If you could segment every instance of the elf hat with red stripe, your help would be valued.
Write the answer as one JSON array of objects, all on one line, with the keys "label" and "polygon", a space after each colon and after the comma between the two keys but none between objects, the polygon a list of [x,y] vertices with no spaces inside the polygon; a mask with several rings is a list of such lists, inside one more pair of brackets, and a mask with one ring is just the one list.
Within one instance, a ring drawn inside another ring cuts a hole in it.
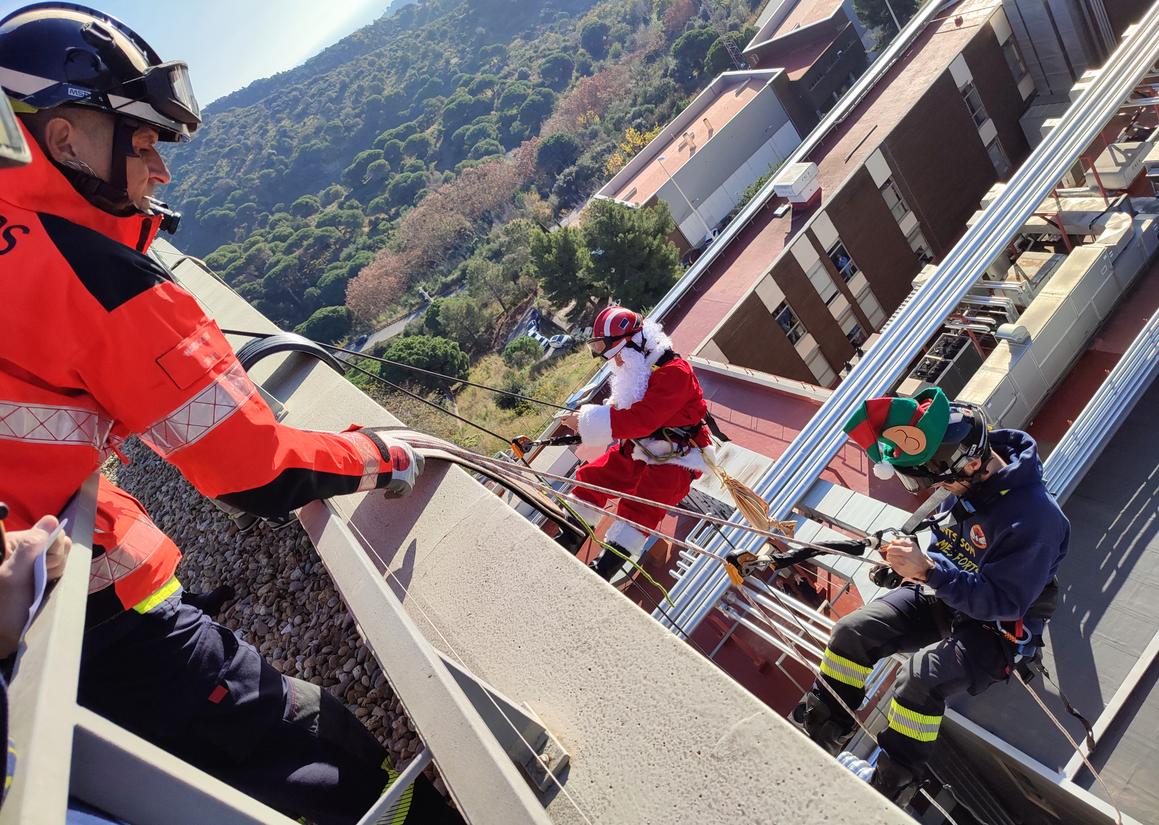
[{"label": "elf hat with red stripe", "polygon": [[950,403],[940,388],[934,387],[923,391],[915,397],[881,397],[867,400],[845,425],[844,430],[854,442],[861,446],[875,464],[883,463],[897,467],[918,467],[932,458],[944,441],[950,421]]}]

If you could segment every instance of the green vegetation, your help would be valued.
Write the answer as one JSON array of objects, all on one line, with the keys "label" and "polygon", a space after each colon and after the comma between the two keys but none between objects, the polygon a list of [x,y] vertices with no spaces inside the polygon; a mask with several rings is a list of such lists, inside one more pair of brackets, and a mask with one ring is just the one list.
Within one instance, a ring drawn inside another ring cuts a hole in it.
[{"label": "green vegetation", "polygon": [[[188,146],[165,147],[175,181],[165,196],[186,213],[178,245],[205,260],[235,290],[278,323],[328,341],[367,331],[422,306],[423,294],[442,295],[405,333],[444,341],[465,358],[486,361],[531,304],[562,310],[575,300],[574,319],[610,296],[641,307],[655,302],[679,274],[667,210],[628,210],[596,203],[577,227],[562,229],[553,225],[603,185],[608,159],[628,160],[627,138],[650,136],[686,104],[721,62],[724,37],[745,39],[758,0],[638,0],[418,0],[356,32],[295,69],[257,82],[208,106],[205,127]],[[534,382],[524,365],[494,376],[495,381]],[[412,357],[452,357],[429,340]]]},{"label": "green vegetation", "polygon": [[899,31],[893,15],[897,15],[897,23],[904,26],[922,3],[921,0],[887,0],[858,0],[854,0],[854,11],[866,27],[873,30],[887,41]]}]

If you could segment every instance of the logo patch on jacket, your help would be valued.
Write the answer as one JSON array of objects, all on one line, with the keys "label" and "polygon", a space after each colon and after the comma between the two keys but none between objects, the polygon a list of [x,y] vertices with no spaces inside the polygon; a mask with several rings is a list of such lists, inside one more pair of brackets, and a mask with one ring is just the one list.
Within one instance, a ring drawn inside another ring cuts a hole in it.
[{"label": "logo patch on jacket", "polygon": [[986,549],[988,540],[981,526],[976,524],[969,529],[969,537],[971,542],[980,549]]}]

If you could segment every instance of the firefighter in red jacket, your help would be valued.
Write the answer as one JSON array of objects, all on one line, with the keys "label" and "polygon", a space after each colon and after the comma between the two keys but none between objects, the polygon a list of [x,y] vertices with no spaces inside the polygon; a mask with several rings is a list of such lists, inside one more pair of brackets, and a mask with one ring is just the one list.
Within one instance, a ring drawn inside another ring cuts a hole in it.
[{"label": "firefighter in red jacket", "polygon": [[[610,397],[604,405],[586,404],[562,421],[577,431],[583,440],[576,454],[587,462],[576,471],[577,480],[646,498],[665,505],[676,505],[688,494],[692,481],[708,469],[702,450],[713,450],[705,418],[708,410],[700,387],[689,363],[673,351],[671,342],[658,323],[644,319],[637,313],[614,304],[597,313],[590,343],[593,355],[612,362]],[[609,529],[604,539],[626,555],[640,557],[648,535],[618,519]],[[657,528],[665,514],[664,508],[621,499],[616,511],[622,518],[648,528]],[[611,496],[580,487],[574,494],[593,506],[584,516],[595,522]],[[607,580],[624,564],[620,557],[606,550],[591,564],[594,570]]]},{"label": "firefighter in red jacket", "polygon": [[[151,194],[170,179],[155,143],[186,139],[201,122],[184,63],[164,63],[140,37],[113,18],[73,4],[41,3],[0,19],[0,81],[32,143],[33,163],[5,173],[0,193],[0,312],[4,334],[0,366],[0,498],[11,506],[10,528],[28,528],[42,513],[58,513],[118,441],[135,434],[205,494],[257,515],[278,516],[315,499],[385,487],[389,496],[408,493],[423,467],[407,446],[374,432],[357,430],[337,434],[302,431],[278,424],[219,330],[163,267],[144,254],[168,212]],[[318,823],[355,823],[381,793],[389,776],[382,747],[326,690],[277,673],[252,647],[187,603],[175,573],[181,553],[133,497],[102,478],[99,489],[79,692],[81,703],[274,807]],[[426,781],[414,785],[409,822],[460,822]]]}]

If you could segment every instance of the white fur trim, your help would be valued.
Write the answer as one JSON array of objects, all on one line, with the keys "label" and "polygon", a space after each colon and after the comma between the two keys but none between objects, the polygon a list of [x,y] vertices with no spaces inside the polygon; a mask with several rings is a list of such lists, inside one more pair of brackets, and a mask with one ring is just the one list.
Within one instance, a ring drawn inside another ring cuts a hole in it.
[{"label": "white fur trim", "polygon": [[648,536],[625,522],[617,520],[609,527],[604,539],[608,543],[614,543],[630,553],[634,557],[638,558],[642,552]]},{"label": "white fur trim", "polygon": [[606,448],[613,440],[610,416],[611,409],[608,405],[585,404],[580,407],[578,414],[578,431],[584,444],[593,445],[601,445],[601,449]]},{"label": "white fur trim", "polygon": [[[672,452],[669,442],[662,439],[635,439],[632,457],[648,464],[658,464],[679,466],[702,473],[707,473],[710,469],[699,449],[693,447],[688,454],[665,460],[661,460]],[[641,449],[641,445],[649,451],[655,458],[649,455]],[[715,457],[709,446],[710,457]]]},{"label": "white fur trim", "polygon": [[659,324],[654,321],[646,320],[642,332],[633,337],[639,344],[641,341],[646,354],[630,348],[623,348],[619,353],[622,364],[613,366],[610,381],[611,392],[609,402],[615,409],[625,409],[632,406],[643,398],[647,390],[653,367],[663,354],[672,348],[672,343]]}]

